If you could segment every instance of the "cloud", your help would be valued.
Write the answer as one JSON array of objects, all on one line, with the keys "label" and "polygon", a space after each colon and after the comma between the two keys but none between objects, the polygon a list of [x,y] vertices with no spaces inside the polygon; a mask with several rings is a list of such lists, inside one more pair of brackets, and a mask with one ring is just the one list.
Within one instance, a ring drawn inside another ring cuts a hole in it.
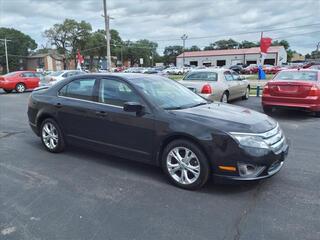
[{"label": "cloud", "polygon": [[[118,30],[123,39],[135,40],[145,38],[156,41],[158,40],[160,53],[166,45],[181,44],[180,36],[185,33],[191,38],[201,36],[210,36],[225,35],[220,37],[187,40],[187,46],[196,45],[203,47],[214,41],[225,38],[232,38],[238,41],[246,40],[258,41],[260,36],[259,31],[274,28],[279,28],[319,23],[320,0],[271,0],[267,1],[237,0],[129,0],[108,0],[109,14],[114,18],[111,22],[111,27]],[[104,28],[104,24],[102,16],[103,9],[102,0],[0,0],[0,26],[16,28],[31,36],[40,44],[45,44],[46,40],[42,34],[44,30],[49,28],[55,23],[61,22],[66,18],[73,18],[77,20],[84,20],[91,23],[94,29]],[[312,51],[320,38],[320,33],[309,33],[320,29],[319,25],[300,28],[293,28],[264,33],[272,38],[288,38],[291,48],[300,52],[305,53]],[[257,33],[242,35],[233,35],[236,33],[257,31]],[[296,34],[302,35],[292,36]]]}]

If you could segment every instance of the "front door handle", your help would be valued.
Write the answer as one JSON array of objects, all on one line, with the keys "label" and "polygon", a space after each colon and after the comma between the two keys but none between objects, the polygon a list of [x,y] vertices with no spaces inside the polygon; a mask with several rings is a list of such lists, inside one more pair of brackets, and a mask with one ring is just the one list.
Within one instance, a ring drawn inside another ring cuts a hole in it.
[{"label": "front door handle", "polygon": [[95,114],[100,117],[106,117],[108,115],[107,112],[103,111],[96,111]]}]

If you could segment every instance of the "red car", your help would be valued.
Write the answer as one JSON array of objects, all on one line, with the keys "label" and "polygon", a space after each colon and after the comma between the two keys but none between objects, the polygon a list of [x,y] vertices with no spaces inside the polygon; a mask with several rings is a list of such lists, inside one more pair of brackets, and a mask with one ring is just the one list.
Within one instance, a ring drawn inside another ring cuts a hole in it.
[{"label": "red car", "polygon": [[39,77],[37,77],[35,72],[31,71],[15,71],[17,72],[12,72],[2,76],[0,76],[0,88],[1,88],[7,93],[9,93],[15,90],[19,93],[21,93],[28,89],[33,89],[39,86],[39,81],[40,81]]},{"label": "red car", "polygon": [[307,110],[313,112],[318,116],[320,116],[320,71],[311,69],[291,69],[289,70],[284,70],[275,75],[273,79],[268,82],[264,88],[262,98],[262,104],[263,108],[266,113],[271,112],[273,107],[286,107]]}]

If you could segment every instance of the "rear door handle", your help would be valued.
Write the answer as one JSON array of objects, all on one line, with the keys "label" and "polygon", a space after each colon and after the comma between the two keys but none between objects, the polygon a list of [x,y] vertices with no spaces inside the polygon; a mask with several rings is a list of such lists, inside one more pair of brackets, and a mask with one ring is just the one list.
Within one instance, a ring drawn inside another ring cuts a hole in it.
[{"label": "rear door handle", "polygon": [[96,111],[95,114],[100,117],[105,117],[109,114],[107,112],[103,111]]}]

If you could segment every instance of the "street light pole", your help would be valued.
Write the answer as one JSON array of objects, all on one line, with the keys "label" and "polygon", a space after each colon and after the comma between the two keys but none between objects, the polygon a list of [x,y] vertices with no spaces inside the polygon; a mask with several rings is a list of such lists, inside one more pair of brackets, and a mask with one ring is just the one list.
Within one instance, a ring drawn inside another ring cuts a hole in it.
[{"label": "street light pole", "polygon": [[111,69],[111,59],[110,42],[110,35],[109,26],[110,18],[107,14],[107,4],[106,0],[103,0],[104,13],[105,25],[106,38],[107,44],[107,70],[110,71]]},{"label": "street light pole", "polygon": [[4,39],[0,39],[0,41],[3,41],[4,42],[5,50],[6,64],[6,68],[8,74],[9,72],[9,67],[8,58],[7,43],[8,42],[9,42],[13,40],[9,40],[5,38]]},{"label": "street light pole", "polygon": [[183,68],[185,65],[185,42],[188,37],[186,34],[183,34],[181,37],[181,38],[183,41]]}]

